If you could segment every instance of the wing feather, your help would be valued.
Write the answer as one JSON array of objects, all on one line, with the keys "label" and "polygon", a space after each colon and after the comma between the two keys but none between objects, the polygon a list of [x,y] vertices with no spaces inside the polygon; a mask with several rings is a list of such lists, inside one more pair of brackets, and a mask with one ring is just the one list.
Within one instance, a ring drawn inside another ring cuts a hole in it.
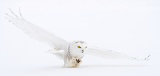
[{"label": "wing feather", "polygon": [[32,38],[44,43],[47,44],[52,47],[56,49],[57,50],[67,50],[68,46],[68,42],[60,38],[45,30],[33,24],[22,17],[20,10],[19,9],[20,15],[20,17],[18,17],[11,9],[10,12],[14,15],[12,16],[6,13],[7,17],[8,15],[7,19],[16,26],[22,30]]},{"label": "wing feather", "polygon": [[104,58],[108,58],[117,59],[125,59],[136,60],[140,61],[138,60],[148,60],[148,59],[150,55],[143,59],[140,59],[135,57],[129,56],[125,54],[117,52],[110,50],[100,48],[96,47],[89,47],[91,48],[87,48],[87,54],[96,56]]}]

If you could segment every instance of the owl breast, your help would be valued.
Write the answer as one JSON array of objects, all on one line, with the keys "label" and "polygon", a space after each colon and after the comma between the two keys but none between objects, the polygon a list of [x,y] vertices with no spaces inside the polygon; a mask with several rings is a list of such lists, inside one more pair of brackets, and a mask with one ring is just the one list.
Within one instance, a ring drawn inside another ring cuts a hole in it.
[{"label": "owl breast", "polygon": [[80,52],[79,52],[76,50],[71,52],[72,57],[79,59],[82,59],[84,57],[84,53]]}]

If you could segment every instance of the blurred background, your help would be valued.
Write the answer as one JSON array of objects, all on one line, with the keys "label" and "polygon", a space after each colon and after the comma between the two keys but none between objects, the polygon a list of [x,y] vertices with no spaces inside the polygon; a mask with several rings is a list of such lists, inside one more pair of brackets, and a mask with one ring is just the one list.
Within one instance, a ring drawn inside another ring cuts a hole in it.
[{"label": "blurred background", "polygon": [[[0,76],[32,76],[37,75],[41,76],[66,75],[90,75],[94,76],[99,75],[105,75],[115,76],[119,75],[126,76],[130,75],[131,76],[159,76],[160,64],[159,58],[160,48],[160,1],[158,0],[103,0],[0,0]],[[53,55],[45,52],[52,48],[35,40],[32,39],[20,30],[14,26],[5,19],[5,13],[10,13],[8,8],[12,9],[17,15],[20,6],[23,17],[29,21],[46,30],[70,42],[74,40],[80,40],[87,41],[88,45],[101,47],[123,53],[134,57],[143,58],[151,54],[150,61],[141,63],[137,65],[137,61],[110,60],[89,56],[84,56],[82,65],[78,68],[62,68],[64,62],[60,60]],[[133,65],[127,65],[131,63]]]}]

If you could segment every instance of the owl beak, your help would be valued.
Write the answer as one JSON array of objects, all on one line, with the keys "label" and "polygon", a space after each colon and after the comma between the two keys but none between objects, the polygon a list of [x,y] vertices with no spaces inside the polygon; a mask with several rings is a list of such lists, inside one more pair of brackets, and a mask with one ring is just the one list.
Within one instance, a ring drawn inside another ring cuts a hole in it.
[{"label": "owl beak", "polygon": [[82,54],[84,51],[85,50],[82,50]]}]

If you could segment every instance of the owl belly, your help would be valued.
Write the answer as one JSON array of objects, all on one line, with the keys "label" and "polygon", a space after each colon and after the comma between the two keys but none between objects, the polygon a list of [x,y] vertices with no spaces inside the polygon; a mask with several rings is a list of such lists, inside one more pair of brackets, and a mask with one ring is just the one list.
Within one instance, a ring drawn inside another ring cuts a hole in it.
[{"label": "owl belly", "polygon": [[78,67],[82,61],[80,60],[82,59],[73,58],[69,60],[69,61],[65,63],[64,67],[73,68]]},{"label": "owl belly", "polygon": [[80,65],[81,61],[82,57],[83,59],[84,54],[82,53],[74,53],[66,52],[64,55],[64,67],[72,68],[77,67]]}]

